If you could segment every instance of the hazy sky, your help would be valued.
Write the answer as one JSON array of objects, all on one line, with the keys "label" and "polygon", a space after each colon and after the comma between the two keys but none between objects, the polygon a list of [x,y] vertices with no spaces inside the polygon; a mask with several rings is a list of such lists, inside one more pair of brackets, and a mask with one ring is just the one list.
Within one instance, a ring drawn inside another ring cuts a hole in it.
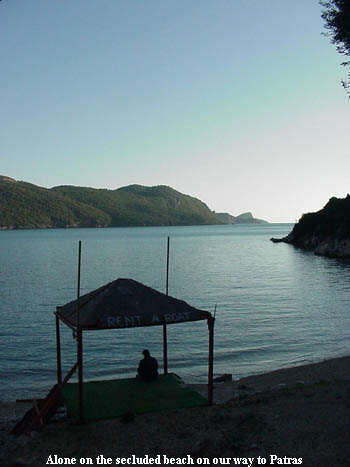
[{"label": "hazy sky", "polygon": [[0,174],[46,187],[67,184],[113,189],[130,184],[156,185],[164,184],[205,201],[211,209],[236,215],[246,211],[271,222],[295,222],[303,213],[320,209],[331,196],[345,196],[349,190],[350,155],[349,150],[350,102],[340,83],[347,71],[339,65],[343,60],[329,40],[322,35],[323,25],[318,0],[3,0],[0,4],[0,128]]}]

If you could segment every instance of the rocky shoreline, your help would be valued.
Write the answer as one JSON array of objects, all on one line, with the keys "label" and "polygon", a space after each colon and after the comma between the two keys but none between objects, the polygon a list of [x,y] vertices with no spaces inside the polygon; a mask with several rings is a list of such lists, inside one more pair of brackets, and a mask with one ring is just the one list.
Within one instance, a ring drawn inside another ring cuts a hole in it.
[{"label": "rocky shoreline", "polygon": [[307,251],[312,251],[315,255],[324,256],[329,258],[346,259],[350,259],[350,239],[343,238],[321,237],[314,235],[307,237],[296,239],[291,231],[286,237],[280,238],[271,238],[270,240],[274,243],[286,243]]},{"label": "rocky shoreline", "polygon": [[350,194],[346,198],[340,199],[333,197],[328,202],[320,211],[304,214],[288,235],[282,238],[271,238],[270,240],[275,243],[283,242],[308,251],[313,251],[316,255],[325,256],[331,258],[346,259],[350,259]]}]

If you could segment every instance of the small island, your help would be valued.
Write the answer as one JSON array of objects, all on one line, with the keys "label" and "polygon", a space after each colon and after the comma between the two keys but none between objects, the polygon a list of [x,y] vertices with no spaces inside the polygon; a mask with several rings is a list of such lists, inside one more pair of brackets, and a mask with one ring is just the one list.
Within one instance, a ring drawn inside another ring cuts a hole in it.
[{"label": "small island", "polygon": [[282,242],[290,244],[302,249],[315,252],[315,254],[332,258],[350,258],[350,196],[349,194],[344,198],[340,198],[332,197],[322,209],[314,213],[310,213],[304,214],[288,235],[280,239],[270,238],[274,243]]},{"label": "small island", "polygon": [[254,218],[251,212],[247,212],[236,216],[232,216],[231,214],[227,213],[216,213],[217,218],[224,224],[267,224],[268,222],[264,220],[260,219]]}]

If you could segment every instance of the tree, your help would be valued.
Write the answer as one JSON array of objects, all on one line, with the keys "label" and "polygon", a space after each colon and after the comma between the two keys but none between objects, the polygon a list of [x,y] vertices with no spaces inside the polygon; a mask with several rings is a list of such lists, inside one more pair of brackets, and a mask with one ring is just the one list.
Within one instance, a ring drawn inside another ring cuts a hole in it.
[{"label": "tree", "polygon": [[[322,12],[321,16],[325,23],[325,27],[329,32],[325,34],[331,38],[331,42],[336,45],[338,52],[350,58],[350,0],[332,0],[328,1],[320,0],[320,4],[324,9]],[[342,84],[350,98],[350,72],[348,72],[347,79],[342,81]],[[350,66],[350,59],[342,63],[343,66]]]}]

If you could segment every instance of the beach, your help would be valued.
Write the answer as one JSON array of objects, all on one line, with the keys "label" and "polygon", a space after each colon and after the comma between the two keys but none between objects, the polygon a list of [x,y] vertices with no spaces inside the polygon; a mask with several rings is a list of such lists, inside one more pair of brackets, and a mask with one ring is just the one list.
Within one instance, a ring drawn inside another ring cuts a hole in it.
[{"label": "beach", "polygon": [[[28,409],[28,404],[14,402],[1,404],[0,416],[1,444],[1,461],[4,466],[30,466],[59,465],[64,460],[80,465],[153,464],[170,465],[293,465],[335,467],[350,466],[350,357],[341,357],[313,364],[283,369],[234,381],[215,383],[214,392],[214,402],[212,406],[181,409],[138,415],[129,423],[122,423],[120,418],[94,421],[84,424],[76,424],[65,417],[59,417],[47,425],[41,433],[33,432],[14,437],[9,432],[17,419]],[[190,385],[205,395],[207,385]]]}]

